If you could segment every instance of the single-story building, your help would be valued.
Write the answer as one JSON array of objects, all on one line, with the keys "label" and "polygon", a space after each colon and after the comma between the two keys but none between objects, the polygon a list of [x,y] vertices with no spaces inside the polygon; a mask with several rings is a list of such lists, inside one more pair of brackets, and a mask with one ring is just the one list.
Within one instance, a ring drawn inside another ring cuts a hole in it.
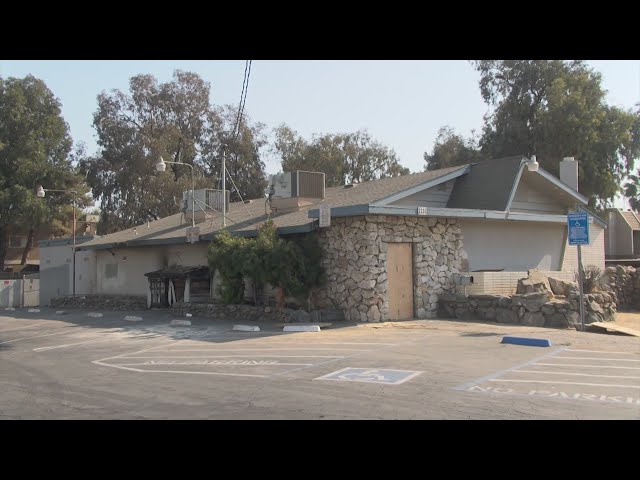
[{"label": "single-story building", "polygon": [[[528,268],[553,272],[556,277],[572,279],[577,266],[576,249],[568,245],[566,214],[587,206],[587,199],[577,191],[578,175],[577,161],[564,159],[559,180],[525,157],[515,156],[467,165],[330,188],[324,187],[324,175],[310,172],[290,172],[273,178],[270,198],[228,204],[225,228],[234,235],[255,236],[260,225],[270,217],[281,235],[318,235],[323,249],[323,262],[329,282],[315,298],[320,305],[341,309],[349,320],[368,321],[431,317],[436,316],[438,295],[464,288],[470,293],[514,293],[517,279],[525,276]],[[191,202],[189,197],[183,212],[83,243],[77,249],[94,254],[96,269],[92,293],[107,294],[150,295],[149,282],[145,274],[175,266],[194,267],[207,266],[207,249],[213,236],[223,228],[221,211],[213,207],[216,190],[195,191],[198,209],[195,213],[198,232],[189,234],[194,243],[187,242],[187,231],[191,226]],[[583,264],[604,267],[604,221],[590,214],[590,245],[583,247]],[[461,276],[473,276],[473,284],[463,287],[456,284]],[[208,289],[215,297],[214,276]],[[321,212],[324,226],[330,218],[330,226],[319,227]],[[323,205],[331,208],[328,217]]]},{"label": "single-story building", "polygon": [[606,214],[608,226],[607,233],[605,240],[605,251],[606,259],[615,263],[615,261],[626,261],[625,263],[634,260],[640,263],[640,223],[639,214],[631,210],[624,210],[616,208],[611,208],[606,210]]}]

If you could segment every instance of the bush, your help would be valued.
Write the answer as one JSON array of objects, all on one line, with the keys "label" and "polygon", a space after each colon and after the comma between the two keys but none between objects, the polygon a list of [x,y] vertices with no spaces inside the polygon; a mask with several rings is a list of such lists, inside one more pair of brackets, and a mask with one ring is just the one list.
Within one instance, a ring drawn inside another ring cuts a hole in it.
[{"label": "bush", "polygon": [[[324,273],[321,263],[321,249],[316,235],[307,235],[299,240],[285,240],[279,237],[273,222],[269,220],[260,226],[257,239],[247,239],[233,236],[226,230],[215,236],[210,247],[208,256],[210,268],[220,273],[221,281],[218,291],[223,303],[241,303],[244,296],[244,277],[252,278],[255,287],[268,283],[274,287],[283,289],[285,294],[310,301],[312,290],[324,283]],[[257,302],[254,291],[254,302]]]},{"label": "bush", "polygon": [[[602,275],[602,270],[598,266],[592,265],[588,265],[583,267],[584,275],[583,287],[583,291],[585,294],[594,292],[598,290],[599,282]],[[575,272],[575,279],[576,283],[579,283],[579,272]]]}]

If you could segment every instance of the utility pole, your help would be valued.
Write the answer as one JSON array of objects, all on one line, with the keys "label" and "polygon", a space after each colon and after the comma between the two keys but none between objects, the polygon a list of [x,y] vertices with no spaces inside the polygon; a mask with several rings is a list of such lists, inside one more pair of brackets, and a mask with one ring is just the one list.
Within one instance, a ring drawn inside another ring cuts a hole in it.
[{"label": "utility pole", "polygon": [[226,148],[227,147],[223,146],[222,167],[222,190],[223,194],[222,209],[223,220],[222,224],[224,228],[226,225],[226,181],[225,183],[226,177],[226,167],[225,162]]}]

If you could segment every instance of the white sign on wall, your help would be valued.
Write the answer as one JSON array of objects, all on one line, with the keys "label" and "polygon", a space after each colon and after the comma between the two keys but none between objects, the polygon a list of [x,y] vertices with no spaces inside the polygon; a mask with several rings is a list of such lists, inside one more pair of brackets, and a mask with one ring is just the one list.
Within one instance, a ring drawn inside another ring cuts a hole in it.
[{"label": "white sign on wall", "polygon": [[331,210],[328,204],[321,204],[319,208],[319,227],[329,227],[331,222]]}]

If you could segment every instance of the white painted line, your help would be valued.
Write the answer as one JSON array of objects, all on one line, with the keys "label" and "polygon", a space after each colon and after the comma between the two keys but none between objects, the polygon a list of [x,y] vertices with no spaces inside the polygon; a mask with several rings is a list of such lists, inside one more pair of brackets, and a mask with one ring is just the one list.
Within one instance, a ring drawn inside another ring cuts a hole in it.
[{"label": "white painted line", "polygon": [[[47,334],[24,337],[7,341],[3,342],[0,342],[0,346],[2,344],[10,343],[33,338],[37,338],[49,336],[60,335],[68,333],[72,333],[70,331],[66,330],[67,331],[51,333]],[[72,329],[77,327],[68,327]]]},{"label": "white painted line", "polygon": [[190,313],[186,313],[185,316],[186,317],[190,318],[191,316],[192,318],[192,314]]},{"label": "white painted line", "polygon": [[234,325],[233,328],[234,331],[256,332],[260,332],[260,328],[259,326],[239,325]]},{"label": "white painted line", "polygon": [[124,320],[129,321],[142,321],[143,319],[142,317],[138,316],[126,316],[125,315]]},{"label": "white painted line", "polygon": [[13,311],[17,310],[13,307],[8,307],[3,310],[7,311]]},{"label": "white painted line", "polygon": [[617,369],[625,369],[640,370],[640,367],[636,367],[614,366],[592,365],[570,364],[548,363],[535,363],[531,365],[554,366],[564,366],[584,368],[594,368]]},{"label": "white painted line", "polygon": [[97,318],[103,317],[103,314],[101,313],[91,312],[87,314],[87,316]]},{"label": "white painted line", "polygon": [[567,356],[569,357],[561,356],[554,356],[553,358],[571,359],[574,360],[583,360],[616,361],[636,362],[640,362],[640,360],[632,359],[610,358],[605,358],[583,357],[575,357]]},{"label": "white painted line", "polygon": [[[322,356],[300,355],[296,356],[284,355],[216,355],[194,356],[164,356],[166,355],[158,356],[134,356],[124,355],[119,358],[144,358],[167,359],[176,358],[181,359],[204,358],[253,358],[251,357],[260,358],[335,358],[339,359],[346,358],[343,356]],[[117,357],[110,357],[104,360],[112,359]]]},{"label": "white painted line", "polygon": [[41,322],[39,323],[26,326],[22,326],[18,328],[15,328],[0,330],[0,332],[4,332],[15,331],[26,329],[36,326],[41,325],[48,323],[49,322]]},{"label": "white painted line", "polygon": [[320,332],[321,330],[319,326],[318,325],[304,326],[300,326],[293,325],[289,326],[285,326],[283,329],[284,332]]},{"label": "white painted line", "polygon": [[[260,366],[312,366],[316,364],[302,363],[282,363],[260,364],[253,364],[231,363],[227,364],[221,363],[209,363],[211,364],[195,363],[194,361],[193,365],[214,366],[218,367],[223,366],[249,366],[253,367]],[[148,362],[144,362],[142,363],[126,363],[110,364],[108,365],[131,366],[154,365]]]},{"label": "white painted line", "polygon": [[32,308],[27,310],[29,311],[27,312],[32,313],[40,313],[40,309],[34,308]]},{"label": "white painted line", "polygon": [[93,361],[92,363],[108,367],[119,368],[125,370],[146,373],[175,373],[194,374],[211,375],[234,376],[250,377],[265,378],[269,375],[242,374],[231,373],[213,372],[189,371],[181,371],[177,370],[173,371],[171,370],[167,371],[163,370],[149,370],[139,369],[117,365],[109,364],[102,363],[101,361]]},{"label": "white painted line", "polygon": [[636,379],[640,379],[640,377],[636,376],[629,376],[607,375],[592,374],[576,373],[558,372],[546,371],[521,370],[512,370],[512,372],[526,373],[541,374],[562,375],[573,376],[600,377],[607,378],[621,378]]},{"label": "white painted line", "polygon": [[191,326],[191,321],[187,320],[183,320],[175,319],[170,322],[170,326]]},{"label": "white painted line", "polygon": [[[298,344],[307,346],[324,345],[359,345],[366,346],[373,345],[394,346],[399,344],[384,343],[344,342],[308,342],[292,340],[292,341],[284,340],[286,341],[271,341],[265,342],[264,339],[271,340],[266,337],[259,337],[255,338],[252,337],[245,340],[252,343],[246,343],[247,345],[259,342],[259,346],[264,344],[272,346],[283,345],[294,345]],[[181,345],[188,347],[194,344],[198,346],[203,343],[207,343],[203,340],[185,340]],[[223,339],[229,337],[201,337],[204,339]],[[216,348],[215,344],[212,348]]]},{"label": "white painted line", "polygon": [[608,351],[598,351],[592,350],[572,349],[567,349],[564,351],[577,352],[597,353],[618,354],[622,354],[633,355],[633,353],[628,352]]},{"label": "white painted line", "polygon": [[227,348],[223,346],[218,347],[214,347],[206,349],[167,349],[166,352],[222,352],[245,351],[271,351],[278,352],[276,351],[303,350],[320,350],[343,351],[355,351],[359,352],[370,351],[374,350],[352,349],[330,348],[287,347],[263,348]]},{"label": "white painted line", "polygon": [[66,313],[62,310],[59,310],[55,312],[58,316],[59,315]]},{"label": "white painted line", "polygon": [[626,385],[604,384],[581,383],[579,382],[559,382],[539,380],[520,380],[498,379],[491,379],[488,381],[501,382],[526,383],[533,383],[556,384],[581,385],[585,386],[608,387],[627,388],[631,388],[640,389],[640,385]]},{"label": "white painted line", "polygon": [[41,352],[51,350],[63,348],[79,345],[91,343],[99,343],[118,340],[120,340],[123,338],[107,338],[109,339],[95,340],[90,340],[82,342],[73,343],[53,346],[41,347],[33,349],[33,351],[37,352]]}]

